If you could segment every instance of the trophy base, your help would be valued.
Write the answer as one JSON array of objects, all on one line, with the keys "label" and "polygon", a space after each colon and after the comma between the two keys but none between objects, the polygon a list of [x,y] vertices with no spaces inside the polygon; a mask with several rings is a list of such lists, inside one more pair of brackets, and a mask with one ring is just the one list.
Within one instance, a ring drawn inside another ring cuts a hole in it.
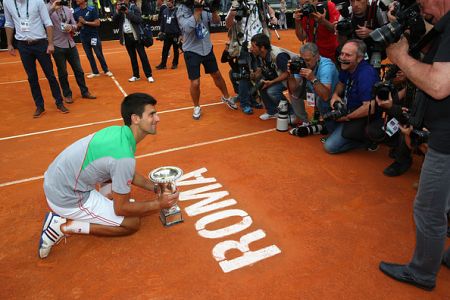
[{"label": "trophy base", "polygon": [[178,205],[176,205],[168,209],[161,209],[160,214],[160,219],[163,225],[167,227],[170,226],[180,223],[184,221],[181,211]]}]

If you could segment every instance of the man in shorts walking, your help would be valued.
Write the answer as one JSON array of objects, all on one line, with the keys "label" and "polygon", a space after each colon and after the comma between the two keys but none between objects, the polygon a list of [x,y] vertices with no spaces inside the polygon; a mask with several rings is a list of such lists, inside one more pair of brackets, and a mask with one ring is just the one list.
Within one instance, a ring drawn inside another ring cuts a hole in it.
[{"label": "man in shorts walking", "polygon": [[[148,135],[156,135],[156,127],[159,120],[155,107],[156,101],[152,96],[141,93],[127,95],[123,101],[121,107],[121,112],[125,125],[108,127],[77,141],[65,149],[50,165],[44,176],[44,190],[48,204],[52,211],[47,214],[45,218],[39,245],[39,257],[44,258],[48,256],[52,247],[66,235],[79,234],[88,234],[100,236],[122,236],[132,234],[140,228],[140,218],[155,210],[162,208],[169,208],[177,202],[178,194],[155,196],[143,201],[130,201],[131,184],[156,193],[158,188],[147,178],[135,172],[135,157],[136,145]],[[95,190],[97,185],[101,185],[100,191]]]}]

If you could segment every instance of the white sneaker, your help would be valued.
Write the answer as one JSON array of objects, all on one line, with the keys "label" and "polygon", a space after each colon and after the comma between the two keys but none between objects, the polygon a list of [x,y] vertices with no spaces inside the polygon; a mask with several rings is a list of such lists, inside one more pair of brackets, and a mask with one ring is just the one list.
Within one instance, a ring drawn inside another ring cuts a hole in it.
[{"label": "white sneaker", "polygon": [[151,76],[147,78],[148,82],[150,83],[154,83],[155,81],[152,76]]},{"label": "white sneaker", "polygon": [[62,232],[60,228],[62,224],[66,223],[67,219],[63,218],[56,214],[49,212],[46,216],[43,226],[40,240],[39,245],[38,254],[40,258],[46,258],[49,254],[53,245],[57,244],[65,235]]},{"label": "white sneaker", "polygon": [[86,77],[90,79],[95,77],[99,77],[101,75],[97,73],[91,73],[86,76]]},{"label": "white sneaker", "polygon": [[106,72],[104,74],[110,77],[114,76],[112,75],[114,74],[110,71]]},{"label": "white sneaker", "polygon": [[230,108],[234,110],[237,110],[238,108],[237,106],[232,99],[233,98],[226,98],[223,96],[221,96],[221,98],[222,102],[223,102]]},{"label": "white sneaker", "polygon": [[266,120],[273,119],[278,117],[278,114],[277,113],[273,114],[271,114],[265,113],[261,115],[258,117],[262,120]]},{"label": "white sneaker", "polygon": [[199,106],[195,106],[193,112],[193,119],[198,120],[200,119],[201,113],[201,107]]},{"label": "white sneaker", "polygon": [[133,76],[127,80],[130,82],[134,82],[140,80],[140,78],[138,77]]}]

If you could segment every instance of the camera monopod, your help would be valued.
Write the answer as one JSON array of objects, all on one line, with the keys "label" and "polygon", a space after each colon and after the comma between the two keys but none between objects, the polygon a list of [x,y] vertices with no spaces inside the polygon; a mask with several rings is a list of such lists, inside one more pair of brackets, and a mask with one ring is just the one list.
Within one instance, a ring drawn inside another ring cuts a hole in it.
[{"label": "camera monopod", "polygon": [[280,40],[280,36],[279,35],[276,28],[276,25],[270,23],[271,18],[269,13],[267,12],[266,18],[267,20],[267,24],[268,28],[273,29],[276,35],[278,40]]}]

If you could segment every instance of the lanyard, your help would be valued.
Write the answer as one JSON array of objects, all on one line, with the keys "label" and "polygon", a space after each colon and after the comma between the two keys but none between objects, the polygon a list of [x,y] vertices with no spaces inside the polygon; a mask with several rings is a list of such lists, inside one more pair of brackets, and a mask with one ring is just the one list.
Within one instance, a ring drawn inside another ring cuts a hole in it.
[{"label": "lanyard", "polygon": [[[61,22],[62,21],[64,23],[66,22],[67,18],[67,16],[65,12],[64,7],[61,7],[61,9],[60,13],[57,13],[58,16]],[[62,10],[62,14],[61,12]]]},{"label": "lanyard", "polygon": [[[29,17],[29,10],[28,12],[29,4],[29,0],[27,0],[26,5],[27,3],[26,10],[26,16],[28,20]],[[14,0],[15,7],[19,18],[21,18],[21,15],[20,15],[16,0]]]},{"label": "lanyard", "polygon": [[311,20],[308,16],[308,19],[306,21],[306,33],[310,42],[316,43],[317,37],[318,21],[317,23],[314,19],[313,32],[312,36],[313,37],[309,38],[310,34],[310,22]]}]

